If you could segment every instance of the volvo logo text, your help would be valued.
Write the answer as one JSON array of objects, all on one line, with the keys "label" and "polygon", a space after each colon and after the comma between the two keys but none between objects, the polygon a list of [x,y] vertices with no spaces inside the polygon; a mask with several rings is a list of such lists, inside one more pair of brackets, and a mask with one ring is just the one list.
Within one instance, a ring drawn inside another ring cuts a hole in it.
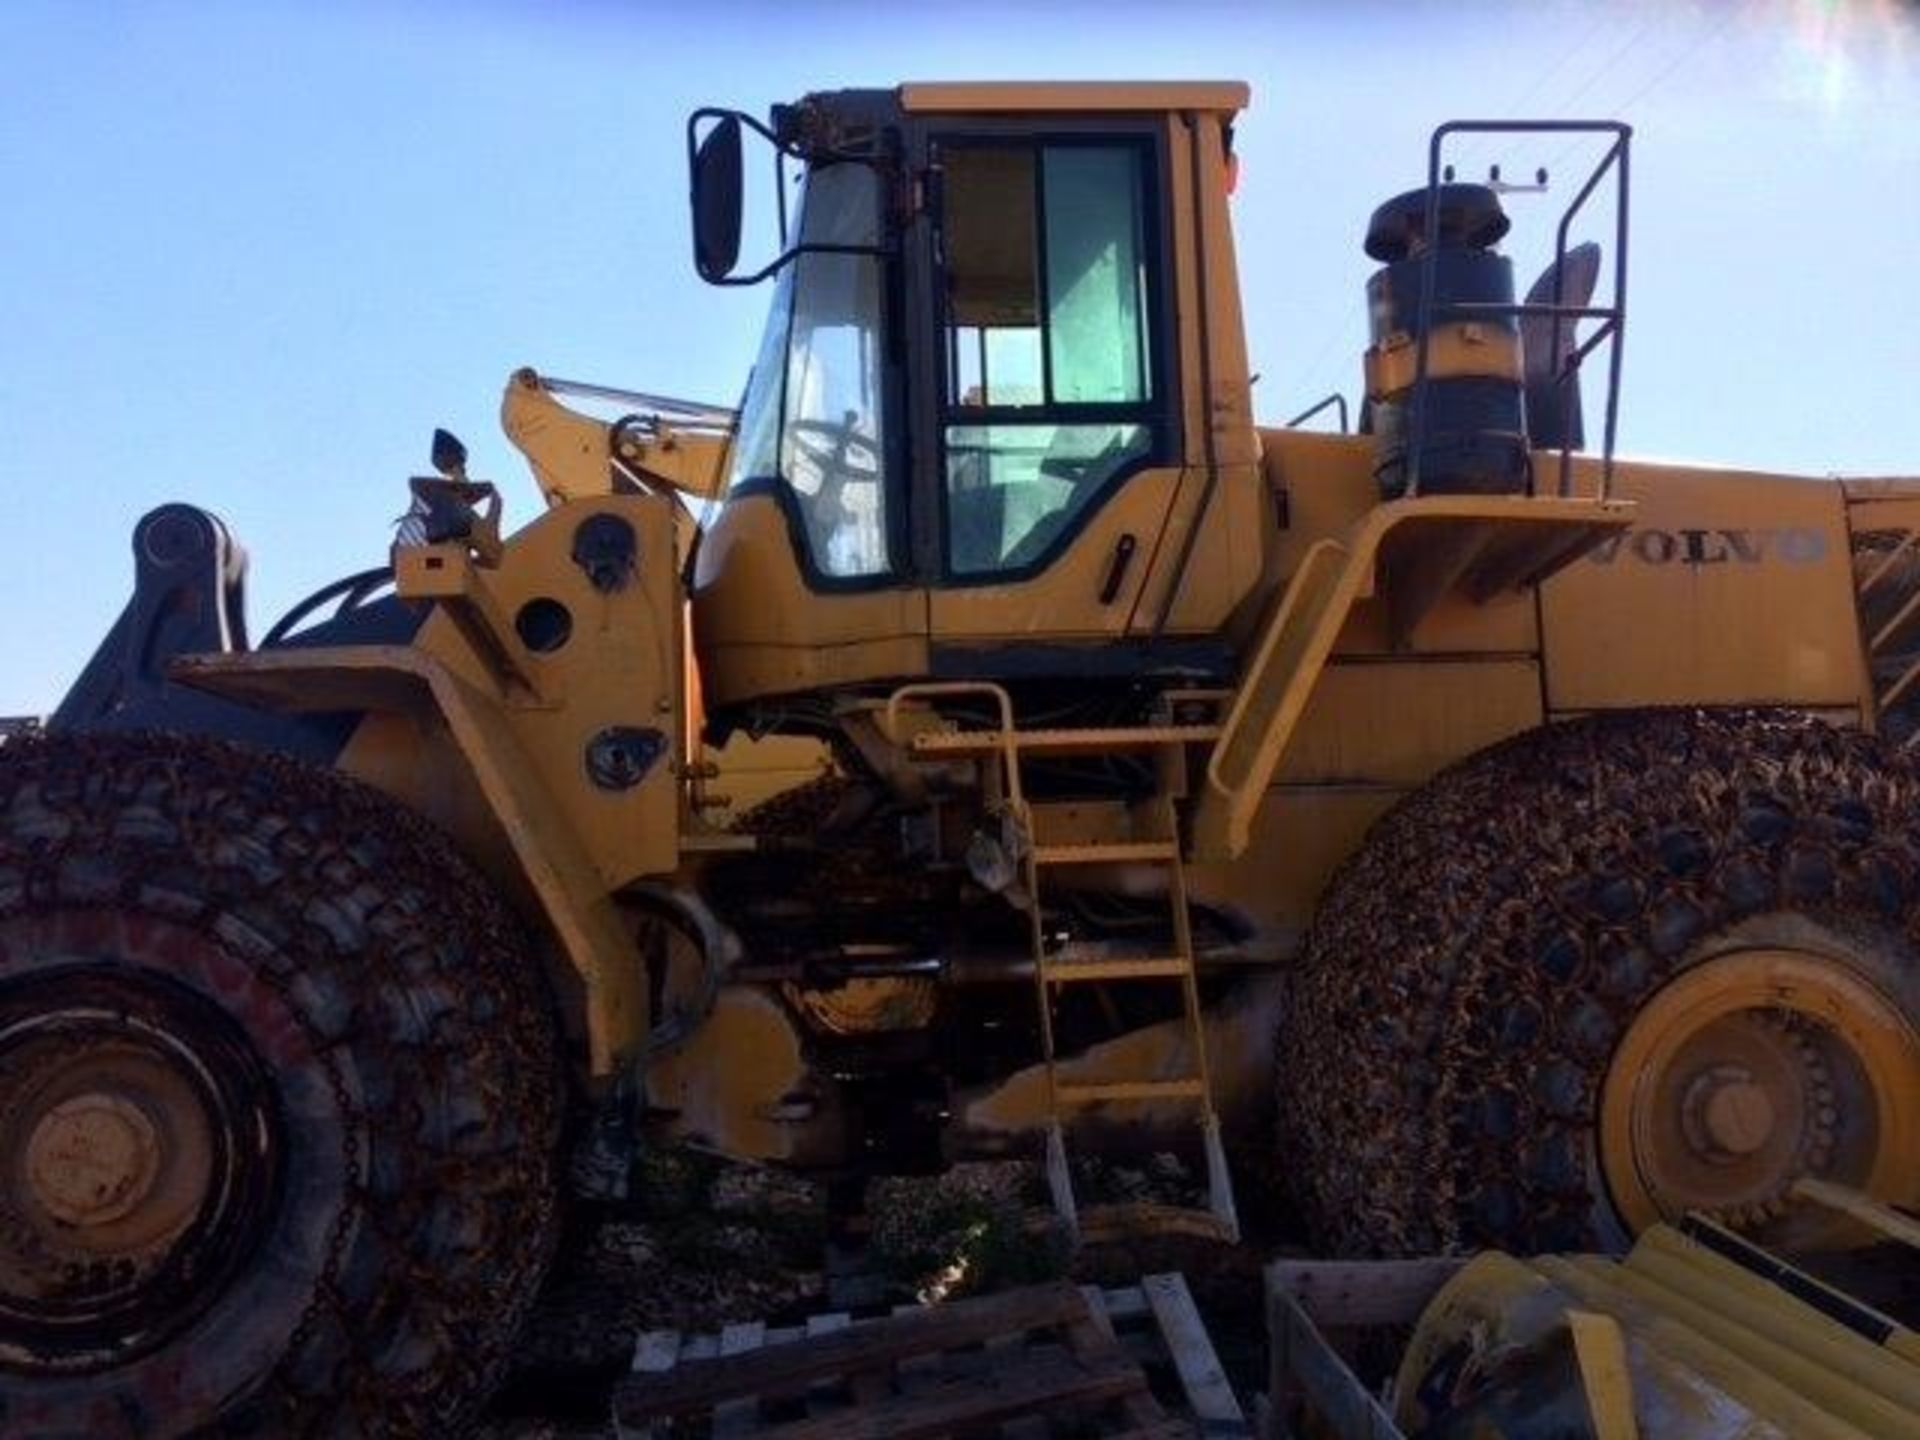
[{"label": "volvo logo text", "polygon": [[1652,566],[1737,564],[1756,565],[1766,563],[1811,564],[1825,557],[1828,539],[1822,531],[1807,527],[1763,528],[1692,528],[1666,529],[1637,527],[1597,545],[1590,557],[1595,564],[1610,565],[1623,557]]}]

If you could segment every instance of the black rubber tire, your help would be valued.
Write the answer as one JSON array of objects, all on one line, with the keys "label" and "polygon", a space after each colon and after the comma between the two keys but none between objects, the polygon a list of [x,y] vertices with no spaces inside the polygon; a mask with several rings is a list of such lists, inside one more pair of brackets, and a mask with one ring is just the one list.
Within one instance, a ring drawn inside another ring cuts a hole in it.
[{"label": "black rubber tire", "polygon": [[1780,712],[1639,711],[1556,724],[1512,739],[1446,770],[1384,817],[1327,888],[1279,1031],[1277,1091],[1280,1148],[1319,1246],[1342,1255],[1413,1255],[1496,1245],[1522,1253],[1612,1246],[1625,1237],[1600,1174],[1594,1146],[1599,1092],[1613,1046],[1652,992],[1731,932],[1783,920],[1836,938],[1830,950],[1920,1017],[1920,774],[1868,736]]},{"label": "black rubber tire", "polygon": [[556,1153],[563,1092],[551,1006],[516,915],[443,835],[368,786],[285,759],[199,739],[100,735],[7,742],[0,750],[0,984],[57,997],[75,939],[119,927],[124,946],[79,957],[96,967],[144,966],[167,974],[138,983],[183,986],[222,1009],[255,1049],[274,1095],[283,1145],[272,1212],[251,1252],[183,1331],[120,1362],[74,1374],[33,1367],[0,1369],[0,1436],[343,1435],[437,1436],[461,1433],[493,1386],[548,1262],[556,1227]]}]

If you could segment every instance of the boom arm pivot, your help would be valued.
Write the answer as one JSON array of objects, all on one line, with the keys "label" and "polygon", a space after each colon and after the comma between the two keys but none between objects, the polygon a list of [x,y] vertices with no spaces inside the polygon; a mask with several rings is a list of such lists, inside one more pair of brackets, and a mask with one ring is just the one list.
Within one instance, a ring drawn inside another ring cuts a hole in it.
[{"label": "boom arm pivot", "polygon": [[[501,418],[506,435],[529,461],[548,504],[606,495],[621,489],[665,488],[691,500],[707,500],[718,494],[726,470],[734,420],[732,411],[667,398],[542,377],[529,367],[512,374],[503,395]],[[610,424],[569,408],[556,398],[561,393],[634,405],[634,412]]]}]

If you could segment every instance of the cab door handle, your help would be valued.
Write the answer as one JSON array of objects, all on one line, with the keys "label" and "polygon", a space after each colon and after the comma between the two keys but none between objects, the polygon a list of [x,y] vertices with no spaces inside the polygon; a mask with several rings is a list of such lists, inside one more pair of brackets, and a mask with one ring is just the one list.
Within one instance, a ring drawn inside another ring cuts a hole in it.
[{"label": "cab door handle", "polygon": [[1136,537],[1131,533],[1123,533],[1119,538],[1098,595],[1098,601],[1102,606],[1112,603],[1119,593],[1137,546]]}]

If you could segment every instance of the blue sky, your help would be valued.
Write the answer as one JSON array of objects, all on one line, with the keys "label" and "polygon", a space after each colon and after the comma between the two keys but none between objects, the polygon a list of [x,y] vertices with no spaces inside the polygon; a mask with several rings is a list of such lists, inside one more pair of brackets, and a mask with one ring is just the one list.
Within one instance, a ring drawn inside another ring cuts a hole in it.
[{"label": "blue sky", "polygon": [[[921,78],[1228,77],[1252,82],[1236,217],[1259,412],[1275,422],[1335,387],[1356,392],[1364,328],[1362,230],[1374,203],[1421,180],[1426,134],[1441,118],[1519,114],[1619,116],[1637,126],[1623,450],[1818,473],[1920,473],[1920,29],[1892,0],[1743,0],[1739,4],[1470,0],[1329,6],[1124,0],[1056,4],[592,3],[55,3],[9,0],[0,9],[0,545],[0,715],[50,709],[126,599],[130,525],[154,503],[190,499],[221,514],[250,551],[254,633],[311,587],[380,560],[434,424],[455,428],[524,520],[535,495],[494,421],[500,384],[521,363],[560,375],[732,403],[749,364],[767,291],[713,291],[694,279],[688,255],[682,122],[702,102],[760,110],[810,89]],[[1570,179],[1575,158],[1551,149],[1508,151],[1509,174],[1547,160]],[[1518,246],[1524,284],[1538,251]]]}]

